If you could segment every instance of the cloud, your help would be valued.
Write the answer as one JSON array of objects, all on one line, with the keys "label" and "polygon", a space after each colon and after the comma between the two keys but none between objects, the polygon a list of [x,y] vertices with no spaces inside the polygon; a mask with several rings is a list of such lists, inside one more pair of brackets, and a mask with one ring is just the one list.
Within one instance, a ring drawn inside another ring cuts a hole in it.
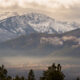
[{"label": "cloud", "polygon": [[[24,8],[25,8],[27,12],[28,9],[31,9],[31,12],[33,8],[33,11],[36,10],[39,12],[39,9],[41,13],[41,10],[43,14],[44,13],[51,17],[52,17],[58,20],[63,20],[68,21],[66,20],[71,21],[75,21],[79,22],[80,18],[80,0],[0,0],[0,12],[8,11],[10,9],[12,11],[16,11],[14,10],[15,8],[17,12],[18,10],[19,12],[19,9]],[[23,10],[24,9],[21,10],[22,12]]]},{"label": "cloud", "polygon": [[80,1],[78,0],[65,0],[67,1],[63,0],[0,0],[0,6],[6,8],[6,7],[10,7],[15,6],[15,5],[21,7],[25,7],[23,8],[27,7],[27,4],[31,4],[29,5],[34,4],[41,5],[42,6],[43,5],[47,7],[53,8],[62,6],[62,5],[66,7],[66,8],[70,8],[68,7],[75,4],[75,3],[79,3]]}]

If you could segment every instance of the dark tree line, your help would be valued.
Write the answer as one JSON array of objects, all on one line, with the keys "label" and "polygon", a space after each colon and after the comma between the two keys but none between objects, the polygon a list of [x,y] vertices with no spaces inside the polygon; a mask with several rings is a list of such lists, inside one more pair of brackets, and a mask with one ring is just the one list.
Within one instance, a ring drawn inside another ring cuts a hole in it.
[{"label": "dark tree line", "polygon": [[65,77],[62,71],[61,70],[61,65],[59,63],[57,66],[54,64],[50,67],[47,68],[49,69],[43,72],[43,77],[41,77],[41,80],[64,80],[64,76]]},{"label": "dark tree line", "polygon": [[[39,80],[64,80],[65,76],[62,71],[61,69],[61,65],[59,64],[56,66],[54,63],[52,66],[48,67],[48,69],[44,71],[43,72],[43,76],[39,78],[41,79]],[[13,78],[6,73],[8,73],[6,69],[5,70],[4,66],[3,64],[0,68],[0,80],[37,80],[35,78],[34,71],[32,70],[30,70],[28,74],[27,79],[26,78],[22,76],[23,77],[18,77],[20,76],[16,75],[15,78]],[[75,79],[78,80],[80,80],[80,78]]]}]

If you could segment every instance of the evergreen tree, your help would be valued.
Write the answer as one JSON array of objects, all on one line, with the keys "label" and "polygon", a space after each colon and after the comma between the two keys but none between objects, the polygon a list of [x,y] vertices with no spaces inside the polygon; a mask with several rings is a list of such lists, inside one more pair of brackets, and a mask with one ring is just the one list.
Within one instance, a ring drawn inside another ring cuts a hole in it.
[{"label": "evergreen tree", "polygon": [[61,71],[61,65],[59,63],[57,66],[58,71]]},{"label": "evergreen tree", "polygon": [[80,80],[79,76],[76,80]]},{"label": "evergreen tree", "polygon": [[23,77],[19,77],[18,75],[12,80],[27,80]]},{"label": "evergreen tree", "polygon": [[4,66],[3,64],[0,68],[0,80],[4,80],[7,79],[7,71],[4,67]]},{"label": "evergreen tree", "polygon": [[21,80],[25,80],[25,79],[22,75]]},{"label": "evergreen tree", "polygon": [[15,79],[12,80],[20,80],[19,76],[17,74],[15,78]]},{"label": "evergreen tree", "polygon": [[7,80],[12,80],[12,78],[13,77],[9,76],[8,75]]},{"label": "evergreen tree", "polygon": [[64,80],[64,76],[65,77],[61,70],[61,65],[59,63],[57,66],[54,64],[48,68],[49,69],[43,72],[43,77],[40,78],[40,80]]},{"label": "evergreen tree", "polygon": [[35,80],[35,76],[33,70],[30,70],[28,76],[28,80]]}]

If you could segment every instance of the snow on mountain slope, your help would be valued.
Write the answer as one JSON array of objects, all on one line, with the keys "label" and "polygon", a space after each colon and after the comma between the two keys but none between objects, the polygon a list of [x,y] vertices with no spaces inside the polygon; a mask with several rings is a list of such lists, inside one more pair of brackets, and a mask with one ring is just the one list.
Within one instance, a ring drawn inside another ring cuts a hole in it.
[{"label": "snow on mountain slope", "polygon": [[1,42],[1,38],[4,37],[6,38],[2,41],[4,41],[10,39],[14,37],[17,37],[21,35],[35,33],[41,33],[54,34],[58,34],[59,32],[59,34],[70,31],[75,29],[80,28],[80,25],[76,23],[72,23],[64,22],[56,21],[56,20],[49,17],[45,15],[37,13],[28,13],[30,14],[22,15],[20,16],[15,14],[14,16],[10,17],[9,17],[5,19],[0,20],[0,35],[2,35],[4,36],[0,36],[0,40]]}]

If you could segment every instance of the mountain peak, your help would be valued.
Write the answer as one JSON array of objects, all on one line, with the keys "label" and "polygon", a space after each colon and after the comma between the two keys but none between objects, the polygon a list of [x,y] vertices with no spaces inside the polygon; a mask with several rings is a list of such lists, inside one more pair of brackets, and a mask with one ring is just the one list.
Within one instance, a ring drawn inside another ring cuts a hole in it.
[{"label": "mountain peak", "polygon": [[[75,23],[72,24],[72,23],[65,22],[57,21],[54,19],[43,14],[37,13],[30,13],[22,15],[18,15],[15,13],[14,12],[14,16],[10,16],[7,18],[0,21],[0,35],[2,36],[3,34],[4,40],[6,40],[5,37],[7,37],[9,39],[13,37],[17,37],[21,35],[35,33],[39,33],[54,34],[59,34],[64,33],[69,31],[74,30],[78,28],[80,28],[80,25],[79,25]],[[7,31],[7,35],[6,33]],[[1,36],[0,38],[2,38]]]}]

